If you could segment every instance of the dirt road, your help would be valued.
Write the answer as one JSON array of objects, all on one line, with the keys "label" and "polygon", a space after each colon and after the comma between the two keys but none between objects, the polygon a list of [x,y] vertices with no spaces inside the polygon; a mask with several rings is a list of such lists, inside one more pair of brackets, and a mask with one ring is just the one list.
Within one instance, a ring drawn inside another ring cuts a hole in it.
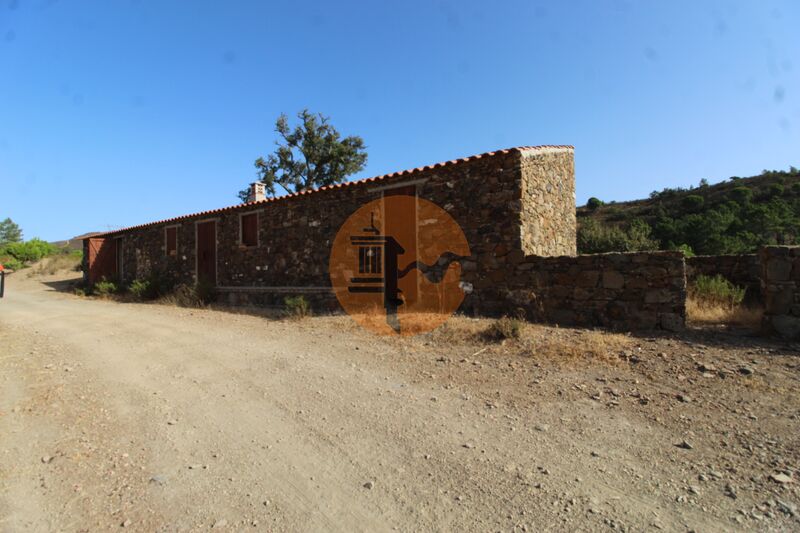
[{"label": "dirt road", "polygon": [[[0,301],[0,531],[191,531],[208,529],[290,531],[460,531],[627,530],[710,531],[799,529],[797,473],[800,445],[797,353],[787,346],[721,333],[692,333],[689,338],[633,338],[607,349],[615,362],[600,359],[563,361],[527,352],[531,344],[486,344],[467,334],[485,323],[463,319],[435,334],[402,340],[372,337],[341,316],[290,322],[227,312],[85,299],[54,290],[61,278],[25,279],[21,272],[8,279],[7,297]],[[601,334],[532,326],[531,338],[549,355],[557,341],[569,345],[605,343]]]}]

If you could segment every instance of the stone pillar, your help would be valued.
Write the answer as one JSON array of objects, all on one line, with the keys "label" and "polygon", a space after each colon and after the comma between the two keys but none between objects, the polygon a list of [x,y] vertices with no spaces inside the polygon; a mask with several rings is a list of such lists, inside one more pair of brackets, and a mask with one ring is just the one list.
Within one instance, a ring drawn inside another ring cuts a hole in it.
[{"label": "stone pillar", "polygon": [[800,246],[766,246],[759,249],[759,256],[761,271],[761,287],[764,304],[763,328],[766,333],[775,334],[786,339],[795,340],[800,339]]}]

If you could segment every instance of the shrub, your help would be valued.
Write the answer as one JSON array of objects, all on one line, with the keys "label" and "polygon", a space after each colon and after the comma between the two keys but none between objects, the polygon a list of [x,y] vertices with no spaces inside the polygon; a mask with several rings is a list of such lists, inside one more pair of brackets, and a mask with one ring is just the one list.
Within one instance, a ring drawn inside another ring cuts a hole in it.
[{"label": "shrub", "polygon": [[521,337],[523,322],[515,318],[503,317],[493,322],[483,334],[483,337],[491,341],[500,341],[508,339],[515,339]]},{"label": "shrub", "polygon": [[579,253],[627,252],[658,249],[658,242],[650,238],[651,228],[647,223],[639,219],[633,219],[625,230],[618,226],[604,225],[593,219],[584,220],[578,229],[577,241]]},{"label": "shrub", "polygon": [[589,198],[586,205],[591,210],[595,210],[604,204],[603,203],[602,201],[595,197],[590,197],[592,198]]},{"label": "shrub", "polygon": [[778,183],[774,183],[769,186],[769,196],[774,197],[783,195],[784,191],[784,187],[782,184]]},{"label": "shrub", "polygon": [[199,281],[194,288],[195,294],[198,300],[204,305],[212,303],[216,298],[216,293],[214,285],[210,283],[203,281]]},{"label": "shrub", "polygon": [[753,194],[752,190],[745,186],[735,186],[731,191],[731,198],[738,203],[743,205],[748,203],[752,200]]},{"label": "shrub", "polygon": [[305,318],[311,315],[311,312],[309,303],[304,296],[301,295],[297,296],[284,298],[284,312],[289,318],[300,319]]},{"label": "shrub", "polygon": [[703,206],[705,201],[703,197],[699,195],[689,195],[684,197],[682,201],[682,205],[687,211],[694,212],[700,210]]},{"label": "shrub", "polygon": [[24,268],[24,264],[16,258],[12,257],[7,257],[6,259],[0,260],[0,264],[2,264],[5,269],[12,270],[16,271]]},{"label": "shrub", "polygon": [[194,285],[184,284],[178,284],[167,294],[161,296],[162,303],[171,304],[184,307],[202,308],[214,300],[215,292],[212,285],[205,283],[199,283]]},{"label": "shrub", "polygon": [[17,242],[6,244],[3,251],[4,255],[10,255],[22,263],[29,263],[37,261],[48,255],[56,254],[60,250],[53,245],[36,237],[26,242]]},{"label": "shrub", "polygon": [[95,283],[93,288],[93,292],[99,296],[103,297],[107,297],[116,293],[120,291],[116,283],[106,280],[102,280]]},{"label": "shrub", "polygon": [[136,300],[146,300],[156,298],[151,283],[147,280],[141,280],[137,279],[132,282],[128,288],[130,295]]},{"label": "shrub", "polygon": [[695,254],[691,247],[687,244],[682,244],[675,247],[674,250],[683,252],[685,257],[689,258],[695,256]]},{"label": "shrub", "polygon": [[721,275],[709,276],[703,275],[699,275],[689,289],[689,296],[698,303],[696,305],[709,307],[720,306],[732,308],[741,304],[744,298],[745,293],[745,289],[735,285]]}]

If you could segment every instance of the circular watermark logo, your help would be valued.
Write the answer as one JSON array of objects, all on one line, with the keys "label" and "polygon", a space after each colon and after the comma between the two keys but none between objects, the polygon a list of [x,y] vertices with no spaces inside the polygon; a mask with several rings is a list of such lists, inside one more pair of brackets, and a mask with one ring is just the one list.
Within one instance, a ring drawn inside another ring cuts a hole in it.
[{"label": "circular watermark logo", "polygon": [[469,246],[461,228],[447,212],[431,202],[409,195],[391,195],[368,203],[353,213],[340,228],[332,245],[329,264],[330,279],[337,298],[345,311],[360,325],[376,333],[390,335],[412,335],[431,331],[446,321],[462,302],[465,294],[460,281],[462,260],[470,256]]}]

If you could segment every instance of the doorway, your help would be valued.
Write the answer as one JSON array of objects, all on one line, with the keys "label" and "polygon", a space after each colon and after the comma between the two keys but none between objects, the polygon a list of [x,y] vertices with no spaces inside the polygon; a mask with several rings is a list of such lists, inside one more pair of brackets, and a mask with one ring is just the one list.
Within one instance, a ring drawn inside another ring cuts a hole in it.
[{"label": "doorway", "polygon": [[216,251],[217,253],[216,238],[216,221],[208,221],[196,223],[196,244],[197,248],[196,267],[197,279],[198,283],[205,283],[216,287],[217,270]]}]

